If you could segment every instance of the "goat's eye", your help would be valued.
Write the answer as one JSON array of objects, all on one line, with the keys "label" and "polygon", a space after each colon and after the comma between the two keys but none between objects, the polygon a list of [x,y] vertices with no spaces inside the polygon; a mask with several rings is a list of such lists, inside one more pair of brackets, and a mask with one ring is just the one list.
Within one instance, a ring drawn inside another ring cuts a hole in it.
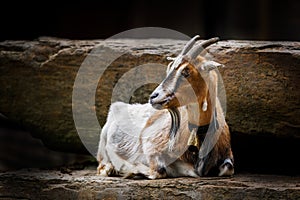
[{"label": "goat's eye", "polygon": [[186,78],[189,77],[190,73],[190,72],[189,68],[186,68],[182,70],[181,75]]}]

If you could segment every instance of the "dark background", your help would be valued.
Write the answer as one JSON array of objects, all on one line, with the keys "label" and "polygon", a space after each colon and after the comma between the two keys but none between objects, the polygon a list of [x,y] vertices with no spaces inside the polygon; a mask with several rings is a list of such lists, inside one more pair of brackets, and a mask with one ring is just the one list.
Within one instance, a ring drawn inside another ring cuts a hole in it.
[{"label": "dark background", "polygon": [[[204,38],[218,36],[222,39],[267,40],[279,40],[300,41],[300,1],[296,0],[273,1],[269,0],[251,0],[247,1],[237,0],[225,0],[221,1],[211,0],[169,1],[159,0],[145,1],[141,0],[121,1],[104,1],[96,0],[66,2],[45,0],[36,3],[25,1],[20,2],[14,1],[5,2],[1,0],[0,7],[0,41],[9,40],[33,40],[41,36],[48,36],[72,39],[104,39],[126,30],[141,27],[161,27],[176,30],[189,36],[199,34]],[[59,152],[55,152],[44,147],[41,141],[31,137],[30,133],[5,119],[0,114],[0,171],[25,167],[51,167],[72,164],[78,162],[85,162],[90,159],[82,155]],[[238,169],[267,173],[299,174],[299,165],[294,165],[295,158],[293,152],[299,141],[290,139],[280,141],[273,138],[239,138],[233,134],[232,142],[234,146],[238,146],[240,142],[249,144],[238,151],[234,149],[236,160],[241,162],[236,165]],[[261,155],[254,160],[248,159],[255,155]],[[258,148],[248,150],[249,145]],[[257,152],[257,149],[267,149],[262,152]]]},{"label": "dark background", "polygon": [[173,29],[191,36],[199,34],[204,38],[218,36],[222,39],[274,40],[300,40],[300,1],[296,0],[273,1],[269,0],[225,0],[221,1],[213,0],[172,0],[174,1],[152,0],[147,1],[141,0],[119,1],[109,0],[103,1],[99,0],[75,1],[66,2],[45,0],[47,1],[37,1],[36,3],[25,1],[18,2],[14,1],[7,2],[3,1],[0,4],[0,17],[1,23],[0,40],[30,40],[38,38],[40,36],[49,36],[73,39],[104,39],[126,30],[139,27],[152,26]]}]

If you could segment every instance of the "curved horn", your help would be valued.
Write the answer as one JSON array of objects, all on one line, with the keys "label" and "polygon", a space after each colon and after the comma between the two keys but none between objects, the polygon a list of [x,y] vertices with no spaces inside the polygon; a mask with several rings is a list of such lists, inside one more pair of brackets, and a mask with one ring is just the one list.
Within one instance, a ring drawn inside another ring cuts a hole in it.
[{"label": "curved horn", "polygon": [[204,49],[213,44],[219,41],[220,40],[219,37],[216,37],[212,38],[208,40],[202,42],[201,44]]},{"label": "curved horn", "polygon": [[184,47],[180,54],[181,55],[185,55],[193,46],[196,42],[196,41],[200,39],[200,37],[201,36],[197,35],[193,37]]},{"label": "curved horn", "polygon": [[191,59],[195,59],[204,49],[213,44],[219,41],[219,38],[217,37],[213,38],[212,38],[208,40],[204,41],[201,43],[195,46],[189,51],[188,55]]}]

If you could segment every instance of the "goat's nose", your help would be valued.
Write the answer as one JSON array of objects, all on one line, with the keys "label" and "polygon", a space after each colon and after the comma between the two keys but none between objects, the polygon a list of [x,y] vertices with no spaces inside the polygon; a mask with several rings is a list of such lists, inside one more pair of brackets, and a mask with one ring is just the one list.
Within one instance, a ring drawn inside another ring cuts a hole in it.
[{"label": "goat's nose", "polygon": [[150,103],[153,104],[153,100],[160,95],[158,94],[160,93],[153,93],[150,97]]},{"label": "goat's nose", "polygon": [[156,98],[159,94],[160,93],[155,93],[151,95],[150,98],[152,100]]}]

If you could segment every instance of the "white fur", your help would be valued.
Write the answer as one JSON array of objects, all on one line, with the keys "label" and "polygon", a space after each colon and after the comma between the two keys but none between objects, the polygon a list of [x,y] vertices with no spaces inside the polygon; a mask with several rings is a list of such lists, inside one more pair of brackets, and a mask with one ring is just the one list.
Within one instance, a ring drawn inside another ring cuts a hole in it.
[{"label": "white fur", "polygon": [[[221,166],[219,168],[220,171],[218,175],[221,176],[230,176],[234,174],[234,170],[232,161],[229,159],[225,159],[225,160]],[[231,168],[227,166],[230,165],[231,165]]]},{"label": "white fur", "polygon": [[[169,140],[169,136],[171,125],[171,118],[170,113],[166,110],[155,110],[149,103],[145,104],[134,104],[132,105],[120,102],[116,102],[111,105],[106,124],[104,126],[100,135],[99,147],[98,148],[97,159],[99,163],[98,169],[98,175],[107,176],[114,174],[119,174],[128,177],[135,174],[142,174],[151,179],[170,177],[188,176],[195,177],[199,177],[196,173],[193,164],[184,161],[179,158],[187,149],[188,145],[188,141],[190,134],[188,127],[188,113],[187,109],[193,107],[191,103],[186,106],[178,108],[180,113],[180,127],[172,143],[172,148],[170,148]],[[222,128],[225,122],[218,100],[211,101],[217,104],[218,119],[220,119],[219,126]],[[154,92],[163,93],[156,99],[164,99],[166,95],[160,84]],[[224,168],[220,168],[220,175],[227,175],[230,171],[224,161]],[[173,91],[176,85],[175,79],[169,82],[167,90]],[[204,139],[203,147],[217,141],[216,139],[208,141]],[[190,115],[199,119],[198,108]],[[183,67],[178,68],[177,74],[173,77],[178,78]],[[205,68],[217,65],[215,62],[209,62]],[[168,66],[168,70],[172,71],[176,65]],[[216,88],[209,91],[215,91],[212,95],[216,97]],[[210,76],[210,82],[218,80]],[[207,106],[203,105],[205,111]],[[214,138],[219,134],[214,134]],[[201,151],[198,153],[201,155]]]},{"label": "white fur", "polygon": [[202,106],[202,111],[204,111],[204,113],[207,109],[208,103],[207,105],[207,100],[205,99]]},{"label": "white fur", "polygon": [[[188,141],[190,134],[188,127],[188,113],[187,109],[192,108],[194,104],[178,108],[180,113],[180,127],[173,142],[173,149],[170,151],[169,141],[162,145],[161,142],[166,140],[170,131],[171,125],[171,118],[170,113],[166,110],[155,110],[149,103],[145,104],[128,104],[120,102],[116,102],[111,105],[106,124],[104,126],[100,136],[97,158],[99,162],[98,173],[103,176],[109,176],[113,172],[125,176],[130,176],[133,174],[142,174],[151,179],[167,177],[176,177],[185,176],[198,177],[192,164],[184,162],[178,158],[187,150],[188,145]],[[209,142],[206,137],[203,142],[203,146],[214,146],[217,140],[219,133],[210,136]],[[217,101],[219,127],[223,128],[225,121],[218,99]],[[160,166],[164,166],[167,174],[163,175],[158,173],[150,167],[153,162]],[[220,176],[229,174],[230,172],[225,164],[224,167],[220,167]],[[148,125],[147,124],[150,117],[158,114],[159,117]],[[196,109],[191,109],[198,113],[191,116],[198,118],[199,114]],[[198,154],[203,155],[202,150]],[[205,148],[204,149],[209,150],[212,148]]]},{"label": "white fur", "polygon": [[[166,169],[167,176],[171,177],[186,176],[198,177],[194,170],[194,168],[191,164],[178,160],[178,157],[186,151],[186,148],[181,147],[181,143],[186,141],[182,140],[181,136],[184,135],[183,132],[188,132],[187,123],[187,113],[185,108],[180,108],[182,116],[181,119],[181,127],[179,130],[174,142],[175,147],[172,152],[170,152],[167,144],[162,148],[162,152],[158,152],[155,148],[159,145],[161,138],[170,131],[171,118],[167,110],[156,110],[149,104],[134,104],[132,105],[118,102],[111,105],[107,121],[101,132],[97,158],[99,162],[98,175],[107,176],[114,170],[120,175],[137,174],[142,174],[151,179],[161,178],[160,175],[154,172],[150,168],[151,159],[155,159],[157,164],[163,166],[167,166]],[[147,120],[156,112],[161,112],[160,118],[154,122],[151,126],[145,127]],[[135,124],[131,121],[135,119]]]},{"label": "white fur", "polygon": [[[138,156],[138,150],[140,149],[139,140],[139,136],[149,117],[155,110],[149,105],[143,105],[137,104],[131,105],[120,102],[116,102],[111,105],[106,124],[104,126],[100,136],[100,140],[99,144],[97,157],[99,162],[99,166],[105,166],[110,163],[118,173],[123,174],[143,172],[146,169],[142,165],[139,170],[135,170],[135,166],[132,165],[137,162]],[[101,168],[98,171],[99,174],[106,174],[101,172]],[[126,156],[126,159],[122,158]],[[122,146],[118,145],[122,144]]]}]

